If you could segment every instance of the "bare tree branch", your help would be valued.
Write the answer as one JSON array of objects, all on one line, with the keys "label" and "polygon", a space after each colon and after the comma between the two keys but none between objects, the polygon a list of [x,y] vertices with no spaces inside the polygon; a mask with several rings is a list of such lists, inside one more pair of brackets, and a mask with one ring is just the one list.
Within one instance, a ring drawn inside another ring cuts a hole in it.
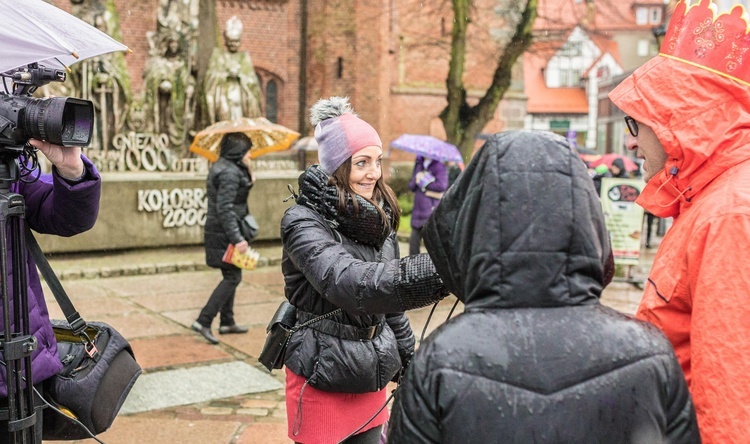
[{"label": "bare tree branch", "polygon": [[538,0],[528,0],[519,12],[513,35],[510,39],[498,52],[497,58],[493,62],[496,66],[491,83],[484,95],[474,107],[470,106],[467,100],[467,91],[463,80],[466,58],[466,38],[468,26],[471,21],[469,14],[471,0],[453,0],[454,20],[451,44],[451,54],[448,77],[446,83],[448,104],[440,115],[446,131],[448,141],[458,146],[465,160],[469,159],[473,150],[475,137],[493,116],[497,107],[510,85],[513,67],[520,56],[528,49],[532,42],[533,23],[536,18]]}]

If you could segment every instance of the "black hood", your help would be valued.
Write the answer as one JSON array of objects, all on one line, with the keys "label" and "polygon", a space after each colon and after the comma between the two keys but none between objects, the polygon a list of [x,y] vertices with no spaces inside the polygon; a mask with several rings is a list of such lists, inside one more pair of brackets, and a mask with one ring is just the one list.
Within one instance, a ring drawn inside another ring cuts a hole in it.
[{"label": "black hood", "polygon": [[252,146],[252,140],[243,133],[229,133],[224,136],[221,142],[220,149],[220,157],[225,159],[233,163],[238,163],[251,148]]},{"label": "black hood", "polygon": [[425,244],[446,287],[469,307],[547,307],[595,303],[608,279],[604,273],[611,268],[611,250],[600,204],[592,181],[579,157],[572,152],[566,139],[553,133],[529,131],[510,131],[493,135],[474,157],[457,181],[446,193],[423,230]]}]

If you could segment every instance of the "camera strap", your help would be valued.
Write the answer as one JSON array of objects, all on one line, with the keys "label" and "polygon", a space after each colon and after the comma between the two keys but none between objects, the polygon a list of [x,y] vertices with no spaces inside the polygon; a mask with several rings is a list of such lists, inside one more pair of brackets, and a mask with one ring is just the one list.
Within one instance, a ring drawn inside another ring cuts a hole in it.
[{"label": "camera strap", "polygon": [[87,323],[76,310],[59,280],[50,265],[41,249],[30,228],[26,224],[25,229],[27,247],[33,259],[53,294],[65,316],[67,321],[76,335],[80,335],[87,327]]}]

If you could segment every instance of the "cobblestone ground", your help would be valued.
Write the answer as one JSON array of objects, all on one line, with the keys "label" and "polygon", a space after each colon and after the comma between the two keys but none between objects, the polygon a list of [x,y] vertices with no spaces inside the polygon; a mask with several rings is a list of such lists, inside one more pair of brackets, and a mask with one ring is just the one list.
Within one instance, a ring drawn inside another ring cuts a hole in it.
[{"label": "cobblestone ground", "polygon": [[[232,361],[242,361],[266,372],[256,360],[265,338],[265,327],[283,297],[283,280],[279,266],[281,253],[277,246],[262,250],[262,267],[244,274],[235,300],[235,318],[251,328],[248,334],[218,336],[222,343],[213,347],[189,328],[220,278],[218,271],[203,267],[203,250],[194,248],[74,258],[66,257],[52,258],[52,267],[64,277],[63,284],[79,312],[87,319],[107,322],[119,330],[130,342],[145,373]],[[283,390],[275,390],[134,414],[120,415],[110,430],[99,437],[108,444],[156,443],[193,443],[270,444],[291,442],[286,436],[286,408]],[[642,291],[635,285],[642,281],[652,252],[646,252],[642,264],[632,270],[632,283],[621,280],[610,285],[602,297],[603,303],[626,313],[634,313]],[[427,335],[447,319],[456,299],[450,296],[438,305],[426,330]],[[407,313],[419,338],[430,315],[430,307]],[[47,289],[48,303],[53,318],[63,317],[51,294]],[[271,376],[283,384],[284,370],[274,370]],[[462,305],[458,303],[453,316],[461,311]],[[76,442],[95,443],[92,439]]]}]

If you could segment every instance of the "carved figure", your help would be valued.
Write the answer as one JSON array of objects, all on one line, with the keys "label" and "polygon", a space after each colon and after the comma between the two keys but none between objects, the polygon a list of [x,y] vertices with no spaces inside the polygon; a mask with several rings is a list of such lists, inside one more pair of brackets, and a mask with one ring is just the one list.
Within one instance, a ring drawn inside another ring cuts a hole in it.
[{"label": "carved figure", "polygon": [[193,64],[197,49],[197,40],[199,17],[199,0],[159,0],[157,12],[157,27],[156,31],[147,32],[147,38],[151,45],[152,53],[157,46],[154,42],[163,40],[165,35],[178,34],[185,43],[185,56],[190,71],[193,72]]},{"label": "carved figure", "polygon": [[147,122],[147,128],[156,133],[165,133],[169,135],[170,143],[173,148],[182,148],[186,137],[186,131],[192,126],[195,79],[191,73],[183,53],[182,42],[177,34],[171,33],[167,36],[162,55],[150,59],[144,71],[144,110],[148,113]]},{"label": "carved figure", "polygon": [[[95,131],[92,138],[92,145],[106,151],[110,148],[113,136],[124,130],[128,112],[129,104],[132,98],[129,75],[123,53],[116,52],[89,59],[74,65],[75,81],[80,83],[77,88],[81,92],[81,97],[92,101],[96,111],[96,120]],[[93,22],[94,26],[106,33],[112,35],[112,19],[109,13],[94,15]]]},{"label": "carved figure", "polygon": [[204,82],[204,95],[206,113],[210,124],[224,120],[230,120],[242,117],[257,117],[262,116],[262,98],[259,81],[250,56],[247,52],[239,51],[242,28],[242,22],[234,15],[227,21],[224,36],[226,52],[219,48],[214,49],[208,64]]},{"label": "carved figure", "polygon": [[159,0],[159,6],[157,12],[157,20],[159,31],[172,32],[176,32],[188,37],[197,29],[199,9],[199,0]]},{"label": "carved figure", "polygon": [[[89,149],[97,149],[108,150],[111,146],[114,135],[124,130],[132,97],[129,72],[128,72],[123,52],[114,52],[78,62],[71,66],[68,78],[64,83],[54,82],[44,87],[40,93],[47,96],[72,96],[91,100],[94,104],[96,120]],[[71,12],[76,16],[116,39],[122,41],[119,26],[119,19],[116,13],[113,0],[94,0],[86,2],[79,0],[72,0]]]}]

